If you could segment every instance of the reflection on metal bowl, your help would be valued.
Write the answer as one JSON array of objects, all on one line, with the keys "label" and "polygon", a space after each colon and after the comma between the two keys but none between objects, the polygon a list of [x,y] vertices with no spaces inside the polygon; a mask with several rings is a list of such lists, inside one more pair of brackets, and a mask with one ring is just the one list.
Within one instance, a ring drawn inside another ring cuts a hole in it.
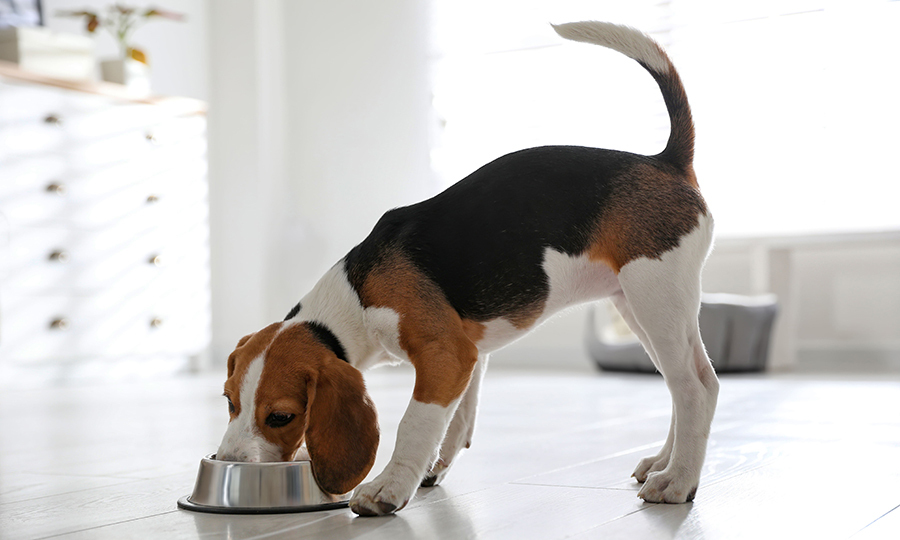
[{"label": "reflection on metal bowl", "polygon": [[215,454],[210,454],[201,460],[193,493],[178,500],[178,507],[187,510],[216,513],[248,513],[252,514],[300,512],[331,509],[347,506],[351,494],[333,495],[321,491],[314,479],[311,462],[307,461],[252,463],[221,461],[215,459]]}]

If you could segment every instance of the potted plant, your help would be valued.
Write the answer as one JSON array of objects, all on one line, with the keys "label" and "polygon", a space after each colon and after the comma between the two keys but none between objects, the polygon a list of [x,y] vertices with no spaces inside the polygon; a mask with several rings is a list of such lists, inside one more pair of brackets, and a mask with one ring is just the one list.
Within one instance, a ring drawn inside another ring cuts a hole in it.
[{"label": "potted plant", "polygon": [[105,29],[115,40],[119,48],[120,57],[101,62],[101,72],[103,80],[123,84],[138,93],[150,93],[148,58],[143,51],[133,46],[131,39],[133,34],[137,29],[153,19],[165,19],[175,21],[184,21],[184,15],[155,8],[140,9],[119,4],[115,4],[107,7],[104,13],[89,10],[65,11],[58,12],[59,17],[84,17],[87,33],[94,34],[99,27]]}]

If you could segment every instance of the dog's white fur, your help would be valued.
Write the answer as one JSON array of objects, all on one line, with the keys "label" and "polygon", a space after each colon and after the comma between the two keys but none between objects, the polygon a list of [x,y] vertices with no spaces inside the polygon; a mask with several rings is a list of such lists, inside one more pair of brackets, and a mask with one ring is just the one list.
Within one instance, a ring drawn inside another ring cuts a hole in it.
[{"label": "dog's white fur", "polygon": [[282,454],[281,449],[264,438],[258,430],[255,417],[256,411],[256,402],[255,398],[265,361],[264,355],[260,355],[252,361],[248,367],[241,384],[239,397],[240,411],[237,417],[230,422],[217,453],[217,458],[221,460],[248,462],[266,462],[279,460]]},{"label": "dog's white fur", "polygon": [[648,40],[642,32],[636,29],[610,23],[592,21],[590,22],[576,22],[552,25],[555,31],[561,36],[569,40],[589,43],[603,46],[612,49],[648,66],[653,70],[662,73],[666,73],[672,68],[668,59],[660,50],[656,44]]}]

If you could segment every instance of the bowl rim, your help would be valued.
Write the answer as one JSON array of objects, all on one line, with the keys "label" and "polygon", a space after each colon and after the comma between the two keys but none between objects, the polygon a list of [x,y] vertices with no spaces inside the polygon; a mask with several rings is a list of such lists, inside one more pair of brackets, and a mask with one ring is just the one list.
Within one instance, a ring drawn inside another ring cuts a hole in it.
[{"label": "bowl rim", "polygon": [[246,462],[225,460],[215,459],[217,454],[214,452],[204,456],[201,460],[201,462],[210,462],[214,464],[231,465],[235,465],[248,468],[253,467],[280,466],[298,466],[304,464],[312,467],[312,460],[277,461],[255,462]]}]

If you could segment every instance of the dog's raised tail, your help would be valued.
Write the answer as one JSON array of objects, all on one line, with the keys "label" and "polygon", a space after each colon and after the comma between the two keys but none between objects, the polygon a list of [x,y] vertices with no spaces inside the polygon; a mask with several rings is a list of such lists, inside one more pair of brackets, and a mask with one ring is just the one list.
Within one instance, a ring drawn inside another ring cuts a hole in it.
[{"label": "dog's raised tail", "polygon": [[657,157],[682,169],[690,167],[693,160],[694,144],[694,127],[689,104],[680,78],[667,54],[651,37],[636,29],[611,23],[590,21],[552,25],[556,32],[565,39],[595,44],[615,50],[635,60],[651,73],[659,86],[666,104],[670,120],[670,133],[666,148]]}]

